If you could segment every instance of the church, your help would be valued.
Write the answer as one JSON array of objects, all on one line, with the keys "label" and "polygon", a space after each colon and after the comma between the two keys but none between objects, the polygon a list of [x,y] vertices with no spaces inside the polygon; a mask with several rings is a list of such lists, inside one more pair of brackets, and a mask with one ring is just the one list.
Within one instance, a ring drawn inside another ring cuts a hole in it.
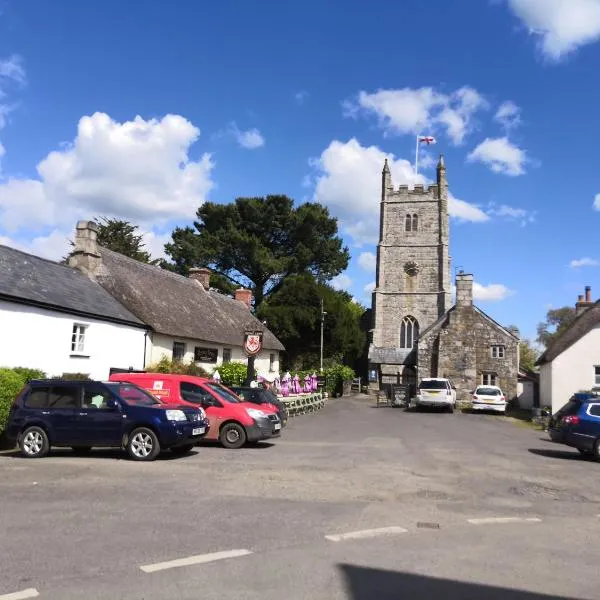
[{"label": "church", "polygon": [[448,185],[444,160],[441,155],[437,167],[437,183],[426,187],[416,184],[412,190],[404,185],[394,188],[387,159],[383,167],[380,212],[380,232],[377,250],[376,285],[372,297],[372,320],[369,350],[369,383],[371,388],[388,390],[391,384],[406,384],[413,394],[416,384],[425,377],[448,377],[456,387],[458,400],[469,400],[472,392],[478,384],[499,385],[509,401],[516,398],[519,363],[519,333],[517,329],[502,326],[473,304],[473,275],[462,271],[455,275],[456,303],[451,307],[451,262],[449,251]]}]

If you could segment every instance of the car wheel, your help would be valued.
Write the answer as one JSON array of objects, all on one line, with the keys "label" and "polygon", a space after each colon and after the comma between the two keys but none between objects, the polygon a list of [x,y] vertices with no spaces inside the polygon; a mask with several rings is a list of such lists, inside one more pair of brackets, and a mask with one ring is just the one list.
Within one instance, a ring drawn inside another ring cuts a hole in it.
[{"label": "car wheel", "polygon": [[246,442],[247,438],[244,427],[236,423],[227,423],[221,429],[219,439],[224,448],[235,449],[241,448]]},{"label": "car wheel", "polygon": [[23,433],[20,439],[19,446],[22,453],[26,458],[41,458],[47,455],[50,449],[49,439],[44,429],[37,426],[33,426],[26,429]]},{"label": "car wheel", "polygon": [[592,454],[595,460],[600,462],[600,439],[597,439],[594,445],[593,449]]},{"label": "car wheel", "polygon": [[174,454],[179,455],[183,455],[189,453],[195,446],[195,444],[191,443],[193,444],[188,444],[171,448],[171,452]]},{"label": "car wheel", "polygon": [[135,429],[130,435],[127,445],[127,450],[131,458],[138,461],[152,461],[157,457],[161,450],[159,441],[155,433],[150,429],[143,427]]},{"label": "car wheel", "polygon": [[585,456],[590,456],[594,453],[591,450],[582,448],[578,448],[576,449],[580,452],[579,453]]},{"label": "car wheel", "polygon": [[453,413],[454,413],[455,408],[454,404],[450,404],[448,408],[448,412],[452,414]]},{"label": "car wheel", "polygon": [[76,455],[86,455],[90,453],[92,448],[89,446],[80,446],[76,447],[72,447],[72,449]]}]

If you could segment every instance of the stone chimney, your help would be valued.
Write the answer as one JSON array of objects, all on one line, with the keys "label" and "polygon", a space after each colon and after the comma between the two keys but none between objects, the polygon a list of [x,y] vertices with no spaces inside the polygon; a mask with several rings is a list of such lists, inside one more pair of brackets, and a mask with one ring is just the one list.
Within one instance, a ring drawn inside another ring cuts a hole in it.
[{"label": "stone chimney", "polygon": [[101,267],[102,261],[97,241],[98,229],[98,225],[93,221],[79,221],[76,226],[74,249],[68,261],[70,266],[81,271],[90,277],[95,278]]},{"label": "stone chimney", "polygon": [[591,287],[586,285],[585,290],[585,295],[579,295],[577,302],[575,306],[576,312],[576,316],[578,316],[584,312],[591,307],[593,303],[591,295]]},{"label": "stone chimney", "polygon": [[456,276],[456,307],[469,307],[473,305],[473,275],[464,273],[462,270]]},{"label": "stone chimney", "polygon": [[194,280],[200,284],[204,289],[208,290],[210,286],[210,280],[211,270],[205,267],[200,268],[193,268],[189,269],[189,273],[188,277]]},{"label": "stone chimney", "polygon": [[246,305],[250,309],[252,305],[252,294],[251,290],[246,289],[242,288],[238,288],[240,289],[235,290],[235,300],[239,301]]}]

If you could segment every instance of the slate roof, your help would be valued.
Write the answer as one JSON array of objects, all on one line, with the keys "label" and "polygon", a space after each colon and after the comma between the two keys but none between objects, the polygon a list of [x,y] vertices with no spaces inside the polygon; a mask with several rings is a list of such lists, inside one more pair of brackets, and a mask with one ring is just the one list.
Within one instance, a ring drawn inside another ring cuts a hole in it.
[{"label": "slate roof", "polygon": [[568,328],[555,338],[551,344],[539,358],[535,365],[541,365],[552,361],[580,339],[593,328],[600,324],[600,300],[588,308],[573,321]]},{"label": "slate roof", "polygon": [[[368,359],[372,362],[378,364],[406,364],[409,358],[412,359],[412,362],[416,362],[416,353],[413,349],[391,348],[370,346],[368,354]],[[412,352],[414,356],[410,356]]]},{"label": "slate roof", "polygon": [[61,312],[143,327],[143,323],[99,285],[80,272],[68,266],[25,253],[10,247],[0,245],[0,299]]},{"label": "slate roof", "polygon": [[[260,323],[246,306],[239,301],[214,291],[207,291],[196,281],[157,267],[139,262],[99,246],[102,264],[97,280],[107,291],[156,332],[171,336],[211,342],[242,346],[245,323]],[[264,329],[263,344],[264,349],[284,350],[284,347],[271,331]]]}]

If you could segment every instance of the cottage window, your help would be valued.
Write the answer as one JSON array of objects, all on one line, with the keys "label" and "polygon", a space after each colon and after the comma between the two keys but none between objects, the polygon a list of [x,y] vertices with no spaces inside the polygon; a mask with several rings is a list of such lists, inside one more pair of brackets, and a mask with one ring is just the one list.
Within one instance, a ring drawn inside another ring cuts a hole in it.
[{"label": "cottage window", "polygon": [[225,364],[231,362],[232,354],[232,350],[229,348],[223,348],[223,357],[222,361],[224,365]]},{"label": "cottage window", "polygon": [[186,351],[186,347],[185,343],[179,342],[173,342],[172,353],[172,360],[178,362],[183,361]]},{"label": "cottage window", "polygon": [[495,346],[491,346],[491,354],[492,358],[504,358],[505,356],[505,347],[500,345],[493,345]]},{"label": "cottage window", "polygon": [[496,373],[483,373],[482,376],[482,383],[483,385],[487,385],[496,386],[497,384],[497,377]]},{"label": "cottage window", "polygon": [[412,219],[412,231],[418,231],[418,216],[417,214],[413,214]]},{"label": "cottage window", "polygon": [[85,347],[85,335],[87,326],[80,324],[73,324],[72,332],[71,347],[71,352],[78,354],[83,354]]},{"label": "cottage window", "polygon": [[414,347],[418,337],[419,329],[418,323],[411,315],[403,318],[400,329],[400,347],[404,349],[411,349]]},{"label": "cottage window", "polygon": [[269,358],[270,360],[269,371],[272,372],[276,369],[274,369],[275,365],[275,354],[270,354]]},{"label": "cottage window", "polygon": [[412,228],[411,226],[412,224],[412,220],[411,215],[407,214],[405,220],[405,231],[410,232]]},{"label": "cottage window", "polygon": [[596,366],[594,367],[595,375],[595,385],[600,385],[600,366]]}]

